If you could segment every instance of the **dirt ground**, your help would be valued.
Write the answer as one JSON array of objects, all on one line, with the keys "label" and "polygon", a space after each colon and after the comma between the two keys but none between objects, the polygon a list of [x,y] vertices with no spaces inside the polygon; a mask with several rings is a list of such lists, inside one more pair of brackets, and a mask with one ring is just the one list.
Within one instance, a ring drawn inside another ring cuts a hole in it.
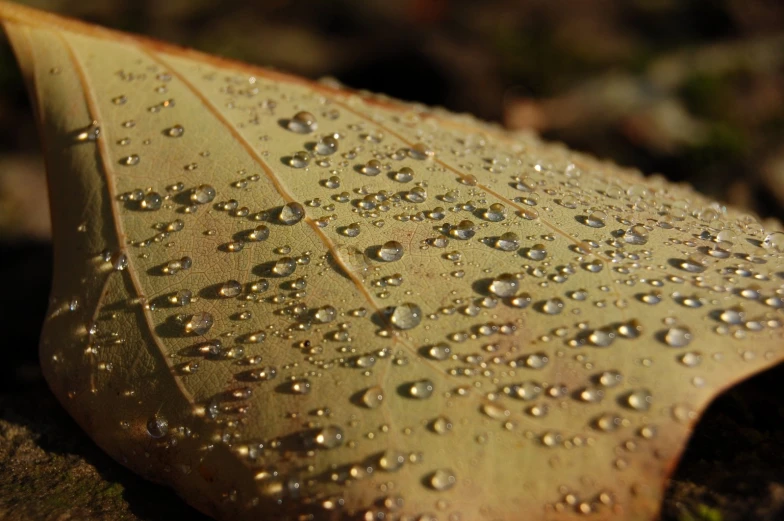
[{"label": "dirt ground", "polygon": [[[348,85],[472,113],[514,128],[533,127],[548,137],[650,173],[662,172],[675,181],[687,181],[711,196],[767,218],[784,219],[784,2],[773,0],[638,0],[488,1],[412,0],[388,2],[278,0],[266,2],[214,1],[42,0],[35,4],[106,25],[151,35],[250,62],[268,64],[310,77],[334,76]],[[56,403],[37,369],[37,338],[47,301],[51,265],[41,163],[28,103],[11,52],[5,44],[0,45],[0,291],[3,361],[0,379],[0,520],[138,520],[205,519],[167,490],[137,478],[101,452]],[[741,384],[717,400],[702,418],[668,489],[661,517],[667,521],[784,521],[784,366]]]}]

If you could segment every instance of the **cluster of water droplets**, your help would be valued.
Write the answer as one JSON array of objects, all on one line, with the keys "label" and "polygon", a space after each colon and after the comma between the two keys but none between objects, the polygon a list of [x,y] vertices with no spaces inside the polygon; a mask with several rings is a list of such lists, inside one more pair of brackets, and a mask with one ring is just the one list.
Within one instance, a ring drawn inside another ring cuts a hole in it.
[{"label": "cluster of water droplets", "polygon": [[[658,424],[691,422],[695,414],[685,397],[706,385],[721,387],[730,364],[753,364],[772,355],[764,340],[779,338],[784,298],[781,231],[767,232],[751,217],[737,215],[690,192],[604,166],[528,138],[513,139],[479,123],[409,108],[383,109],[349,95],[333,95],[300,86],[284,93],[277,82],[219,71],[170,73],[148,64],[125,93],[118,93],[101,106],[112,126],[93,121],[73,133],[80,147],[105,140],[117,184],[116,215],[128,234],[128,243],[101,255],[98,264],[120,278],[130,266],[138,276],[141,294],[129,296],[129,310],[143,309],[179,385],[194,397],[188,411],[171,411],[155,403],[137,420],[158,450],[189,442],[204,448],[224,444],[255,472],[257,496],[237,498],[236,490],[226,492],[227,501],[287,508],[291,500],[308,500],[326,510],[342,509],[349,482],[370,481],[380,493],[369,519],[434,509],[458,519],[474,470],[482,477],[494,466],[520,463],[519,447],[531,447],[549,479],[560,479],[581,490],[553,488],[547,509],[590,514],[609,510],[624,492],[582,484],[558,463],[587,457],[598,443],[617,456],[585,472],[596,478],[606,472],[621,472],[664,447],[656,447]],[[119,314],[106,302],[87,341],[95,360],[109,359],[111,336],[122,337]],[[187,107],[199,107],[194,88],[211,100],[208,123],[188,116]],[[186,435],[194,416],[210,439]],[[434,502],[423,507],[419,487]]]}]

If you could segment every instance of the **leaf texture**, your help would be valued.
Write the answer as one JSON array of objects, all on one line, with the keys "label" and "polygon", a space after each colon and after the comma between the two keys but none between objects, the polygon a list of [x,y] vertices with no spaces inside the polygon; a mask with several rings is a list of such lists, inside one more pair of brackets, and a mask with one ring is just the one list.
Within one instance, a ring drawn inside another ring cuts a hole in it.
[{"label": "leaf texture", "polygon": [[169,485],[193,505],[219,519],[567,520],[655,519],[666,481],[701,411],[724,388],[782,360],[783,234],[765,231],[756,219],[707,200],[690,189],[607,164],[525,134],[512,134],[467,117],[305,80],[94,27],[5,3],[0,11],[35,102],[48,166],[56,263],[50,308],[40,342],[43,370],[54,392],[91,437],[117,460],[146,477]]}]

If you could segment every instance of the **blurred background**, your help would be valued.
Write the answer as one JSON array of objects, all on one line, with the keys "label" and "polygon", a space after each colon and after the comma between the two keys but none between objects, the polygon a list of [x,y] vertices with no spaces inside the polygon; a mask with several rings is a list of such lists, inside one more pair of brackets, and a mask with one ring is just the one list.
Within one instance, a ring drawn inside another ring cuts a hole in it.
[{"label": "blurred background", "polygon": [[[533,128],[547,138],[613,161],[691,184],[712,198],[738,206],[765,219],[784,219],[784,0],[262,0],[39,0],[24,3],[113,28],[143,34],[213,53],[314,78],[334,77],[346,85],[472,114],[514,128]],[[0,273],[4,288],[0,295],[4,351],[12,363],[0,365],[0,435],[5,421],[51,439],[62,452],[84,456],[85,437],[60,413],[42,383],[35,356],[38,332],[47,301],[51,263],[43,165],[28,100],[10,48],[3,40],[0,46]],[[784,428],[771,417],[781,419],[782,407],[767,390],[766,378],[777,388],[782,373],[757,379],[719,401],[679,470],[680,488],[671,489],[665,515],[680,521],[741,519],[744,508],[755,519],[784,519],[784,456],[770,456],[766,451],[784,446]],[[122,481],[127,495],[156,497],[150,492],[139,493],[133,480],[91,451],[88,459]],[[65,430],[21,410],[32,400],[66,426]],[[0,437],[0,467],[8,456]]]}]

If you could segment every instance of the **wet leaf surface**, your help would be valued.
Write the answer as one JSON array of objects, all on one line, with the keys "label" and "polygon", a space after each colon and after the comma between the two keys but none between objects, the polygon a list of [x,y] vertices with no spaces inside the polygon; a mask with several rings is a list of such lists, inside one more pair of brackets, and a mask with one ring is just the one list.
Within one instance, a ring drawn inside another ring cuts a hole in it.
[{"label": "wet leaf surface", "polygon": [[530,519],[654,519],[667,479],[701,410],[723,389],[782,358],[782,235],[689,190],[612,166],[523,134],[510,134],[471,119],[233,63],[4,4],[0,10],[38,109],[46,153],[54,219],[55,275],[41,346],[43,372],[57,396],[88,434],[113,457],[139,474],[170,485],[192,505],[221,519],[296,519],[305,514],[331,519],[517,519],[525,511]]}]

